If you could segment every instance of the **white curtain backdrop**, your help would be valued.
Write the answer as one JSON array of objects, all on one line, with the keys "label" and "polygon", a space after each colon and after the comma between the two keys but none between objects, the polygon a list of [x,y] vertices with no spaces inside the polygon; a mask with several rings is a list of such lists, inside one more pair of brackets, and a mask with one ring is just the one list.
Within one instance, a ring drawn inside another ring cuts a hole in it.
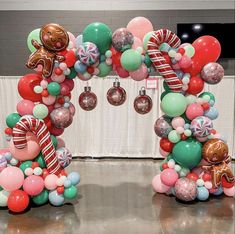
[{"label": "white curtain backdrop", "polygon": [[[162,115],[160,108],[160,95],[162,91],[162,85],[159,83],[159,90],[147,90],[147,94],[152,98],[153,103],[153,107],[150,113],[143,115],[136,113],[133,107],[133,102],[140,88],[145,85],[145,82],[136,82],[130,79],[120,79],[121,85],[127,92],[127,99],[125,103],[119,107],[115,107],[109,104],[106,99],[107,90],[112,86],[115,77],[108,77],[106,78],[94,78],[89,81],[93,92],[97,95],[98,101],[97,107],[93,111],[87,112],[82,110],[78,104],[78,96],[83,90],[86,83],[77,79],[75,81],[75,87],[72,94],[73,96],[72,101],[76,108],[76,113],[72,125],[66,129],[62,137],[65,141],[67,146],[72,152],[74,156],[109,157],[124,157],[135,158],[139,157],[148,158],[155,158],[160,157],[158,143],[159,139],[155,134],[153,128],[155,120]],[[205,90],[208,90],[214,93],[216,98],[216,106],[219,110],[220,116],[215,122],[215,128],[227,138],[230,151],[234,158],[235,148],[235,137],[234,139],[235,127],[234,121],[235,113],[235,76],[226,76],[219,85],[213,86],[206,86]],[[16,105],[20,98],[17,91],[17,84],[19,77],[0,77],[0,148],[7,147],[4,137],[5,119],[6,115],[16,111]]]}]

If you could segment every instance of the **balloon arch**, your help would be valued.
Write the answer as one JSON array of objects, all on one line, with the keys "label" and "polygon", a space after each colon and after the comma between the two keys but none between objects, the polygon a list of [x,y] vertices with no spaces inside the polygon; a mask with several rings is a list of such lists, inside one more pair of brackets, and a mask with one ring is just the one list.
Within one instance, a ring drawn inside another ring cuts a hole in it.
[{"label": "balloon arch", "polygon": [[[219,83],[223,77],[224,73],[223,67],[216,62],[221,52],[221,46],[217,39],[211,36],[202,36],[191,44],[187,43],[181,44],[180,38],[168,29],[153,30],[152,22],[143,17],[136,17],[129,22],[126,28],[119,28],[113,34],[109,27],[102,23],[92,23],[85,28],[82,34],[75,38],[73,34],[66,31],[61,25],[50,23],[32,31],[29,35],[27,41],[29,49],[32,53],[25,65],[36,72],[24,76],[19,80],[18,90],[22,100],[16,105],[17,112],[9,114],[6,119],[5,137],[9,143],[9,149],[0,151],[0,207],[8,207],[11,212],[23,212],[29,205],[30,200],[37,205],[42,205],[48,202],[55,206],[60,206],[68,199],[74,199],[77,194],[77,185],[80,180],[79,174],[75,172],[67,174],[64,168],[71,162],[72,157],[63,140],[59,137],[72,122],[76,107],[70,102],[75,77],[85,81],[91,79],[93,75],[105,78],[112,70],[121,78],[130,77],[137,81],[147,79],[152,71],[157,70],[164,79],[164,91],[161,95],[161,109],[165,114],[156,120],[154,127],[155,132],[160,138],[160,154],[165,158],[161,166],[161,173],[153,178],[152,185],[156,192],[172,194],[184,202],[196,200],[203,201],[208,199],[210,194],[216,196],[223,193],[229,196],[234,196],[234,177],[229,166],[230,158],[227,145],[220,135],[213,127],[213,120],[218,117],[218,112],[214,105],[216,100],[211,92],[203,92],[205,82],[212,85]],[[114,86],[107,92],[107,98],[110,104],[118,106],[125,102],[126,94],[119,81],[115,81]],[[88,112],[96,107],[97,99],[96,95],[91,92],[91,87],[87,86],[79,98],[79,105]],[[146,95],[145,90],[141,90],[140,95],[135,101],[135,110],[142,115],[148,113],[152,107],[152,102],[150,97]]]}]

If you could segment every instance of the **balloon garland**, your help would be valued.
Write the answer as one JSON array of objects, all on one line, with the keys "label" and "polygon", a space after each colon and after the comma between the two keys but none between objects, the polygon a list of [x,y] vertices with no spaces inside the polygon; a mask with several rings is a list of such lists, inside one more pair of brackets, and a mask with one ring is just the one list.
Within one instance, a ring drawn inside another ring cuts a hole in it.
[{"label": "balloon garland", "polygon": [[[218,111],[214,106],[216,97],[210,92],[203,92],[205,82],[211,85],[217,84],[222,80],[224,73],[222,66],[216,62],[220,55],[221,47],[217,39],[211,36],[202,36],[191,44],[187,43],[180,45],[180,40],[174,33],[167,29],[153,30],[152,22],[143,17],[136,17],[129,22],[125,28],[119,28],[113,33],[107,25],[97,22],[89,24],[77,38],[58,24],[48,24],[39,29],[34,30],[28,35],[27,43],[31,54],[26,64],[34,73],[23,76],[18,83],[18,91],[22,98],[17,105],[17,112],[9,114],[6,119],[6,139],[10,142],[8,150],[0,151],[0,207],[7,207],[13,212],[22,212],[28,208],[31,201],[37,205],[42,205],[48,202],[55,206],[60,206],[68,199],[74,199],[77,194],[76,186],[80,180],[79,174],[75,172],[67,174],[64,168],[72,161],[72,155],[60,137],[66,128],[72,124],[75,108],[71,101],[71,92],[74,87],[74,80],[77,76],[80,80],[87,81],[94,76],[105,77],[113,70],[121,79],[129,77],[136,81],[140,81],[148,78],[150,73],[156,69],[164,79],[163,86],[165,90],[161,95],[161,108],[165,115],[157,119],[154,126],[155,133],[160,137],[160,154],[165,158],[161,166],[161,173],[153,178],[152,184],[155,191],[161,193],[173,194],[179,199],[186,202],[196,199],[204,201],[208,199],[210,194],[217,195],[224,193],[228,196],[235,196],[234,184],[235,180],[229,165],[228,147],[221,135],[215,130],[212,121],[218,117]],[[126,99],[126,92],[121,86],[117,79],[107,93],[107,101],[114,106],[122,105]],[[89,111],[95,108],[97,103],[97,96],[91,91],[91,87],[87,86],[79,98],[79,104],[83,110]],[[146,114],[152,109],[152,100],[142,89],[140,95],[135,99],[133,107],[139,114]]]}]

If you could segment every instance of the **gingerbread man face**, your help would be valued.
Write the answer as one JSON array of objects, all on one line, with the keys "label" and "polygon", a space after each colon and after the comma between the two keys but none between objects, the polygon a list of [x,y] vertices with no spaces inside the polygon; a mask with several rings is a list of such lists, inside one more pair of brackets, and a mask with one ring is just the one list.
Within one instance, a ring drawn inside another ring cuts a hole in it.
[{"label": "gingerbread man face", "polygon": [[218,164],[224,161],[228,156],[228,147],[226,143],[219,139],[211,139],[205,143],[203,147],[202,153],[203,159],[212,164]]},{"label": "gingerbread man face", "polygon": [[43,45],[48,50],[57,52],[65,50],[67,48],[69,41],[69,37],[67,33],[60,25],[51,23],[42,27],[40,33],[40,38]]}]

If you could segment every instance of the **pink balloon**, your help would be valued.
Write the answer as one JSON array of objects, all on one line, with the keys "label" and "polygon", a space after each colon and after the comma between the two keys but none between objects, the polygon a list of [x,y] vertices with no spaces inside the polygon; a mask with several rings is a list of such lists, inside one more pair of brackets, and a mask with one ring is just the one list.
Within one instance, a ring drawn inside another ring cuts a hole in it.
[{"label": "pink balloon", "polygon": [[235,195],[235,187],[234,186],[230,188],[223,188],[224,194],[228,196],[234,197]]},{"label": "pink balloon", "polygon": [[60,137],[58,137],[57,140],[57,149],[63,147],[65,147],[65,143],[63,139]]},{"label": "pink balloon", "polygon": [[180,68],[187,68],[191,66],[192,62],[191,58],[186,55],[183,55],[181,59],[178,64],[179,64]]},{"label": "pink balloon", "polygon": [[70,101],[69,103],[70,104],[69,109],[70,113],[73,117],[75,115],[75,111],[76,111],[75,107]]},{"label": "pink balloon", "polygon": [[174,169],[168,168],[166,169],[165,169],[161,172],[160,177],[161,180],[164,185],[169,186],[174,186],[174,185],[179,177],[177,172]]},{"label": "pink balloon", "polygon": [[62,83],[65,79],[66,78],[64,74],[62,73],[61,75],[57,75],[54,73],[52,73],[51,77],[52,81],[54,81],[58,83]]},{"label": "pink balloon", "polygon": [[62,83],[65,84],[69,87],[70,92],[71,91],[72,91],[74,87],[74,81],[71,79],[64,79],[66,80]]},{"label": "pink balloon", "polygon": [[179,70],[180,68],[179,64],[177,63],[175,64],[173,64],[172,67],[174,70]]},{"label": "pink balloon", "polygon": [[161,147],[159,147],[159,151],[161,155],[165,158],[169,155],[169,152],[164,151]]},{"label": "pink balloon", "polygon": [[13,166],[11,166],[2,170],[2,171],[0,174],[0,186],[7,191],[13,191],[19,189],[23,184],[24,179],[24,175],[22,171],[22,170],[17,167]]},{"label": "pink balloon", "polygon": [[64,96],[69,95],[70,91],[69,86],[67,84],[61,83],[60,86],[61,87],[60,94]]},{"label": "pink balloon", "polygon": [[166,193],[170,188],[170,187],[163,184],[160,178],[160,174],[159,174],[155,176],[152,181],[152,186],[155,191],[159,193]]},{"label": "pink balloon", "polygon": [[56,100],[56,96],[49,95],[46,97],[42,97],[42,99],[43,103],[49,106],[50,105],[54,104]]},{"label": "pink balloon", "polygon": [[46,189],[50,190],[54,190],[57,186],[57,183],[56,183],[58,179],[58,176],[54,174],[50,174],[47,176],[46,177],[44,181]]},{"label": "pink balloon", "polygon": [[137,49],[139,47],[143,48],[143,44],[142,40],[137,37],[134,37],[134,42],[132,46],[133,49]]},{"label": "pink balloon", "polygon": [[185,123],[185,120],[181,117],[174,117],[171,123],[172,127],[175,129],[177,129],[179,127],[184,127]]},{"label": "pink balloon", "polygon": [[196,139],[200,142],[206,142],[208,139],[208,137],[196,137]]},{"label": "pink balloon", "polygon": [[151,22],[147,19],[144,17],[135,17],[128,23],[127,28],[133,35],[134,36],[142,40],[147,33],[151,31],[153,31],[153,26]]},{"label": "pink balloon", "polygon": [[70,32],[69,31],[67,32],[69,37],[69,41],[71,41],[73,45],[73,48],[77,47],[76,46],[76,39],[74,35]]},{"label": "pink balloon", "polygon": [[35,105],[33,104],[35,103],[29,100],[24,100],[24,99],[22,100],[18,103],[16,109],[17,107],[17,111],[21,116],[28,115],[33,115],[33,109]]},{"label": "pink balloon", "polygon": [[141,64],[141,66],[136,70],[129,73],[131,78],[136,81],[140,81],[147,78],[148,76],[148,69],[146,65],[145,64]]},{"label": "pink balloon", "polygon": [[116,71],[119,77],[124,78],[130,77],[129,76],[129,72],[122,67],[121,66],[117,66],[119,67],[116,67]]},{"label": "pink balloon", "polygon": [[42,72],[43,68],[43,66],[39,64],[34,70],[34,71],[38,72]]},{"label": "pink balloon", "polygon": [[9,148],[2,148],[4,149],[0,149],[0,154],[4,154],[8,152],[10,152]]},{"label": "pink balloon", "polygon": [[41,176],[31,175],[29,176],[25,179],[23,184],[23,188],[26,193],[31,196],[35,196],[41,193],[44,187],[44,182]]},{"label": "pink balloon", "polygon": [[37,138],[33,133],[29,132],[26,135],[27,145],[25,148],[21,149],[17,149],[14,145],[13,140],[10,141],[10,143],[9,148],[11,153],[14,157],[15,158],[21,161],[30,160],[34,159],[40,152],[41,151],[40,146],[38,142]]},{"label": "pink balloon", "polygon": [[179,48],[183,48],[192,44],[188,43],[184,43],[180,45]]},{"label": "pink balloon", "polygon": [[203,116],[204,112],[202,106],[200,104],[196,103],[193,103],[189,105],[188,106],[186,110],[186,115],[188,119],[192,120],[197,117],[202,116]]}]

